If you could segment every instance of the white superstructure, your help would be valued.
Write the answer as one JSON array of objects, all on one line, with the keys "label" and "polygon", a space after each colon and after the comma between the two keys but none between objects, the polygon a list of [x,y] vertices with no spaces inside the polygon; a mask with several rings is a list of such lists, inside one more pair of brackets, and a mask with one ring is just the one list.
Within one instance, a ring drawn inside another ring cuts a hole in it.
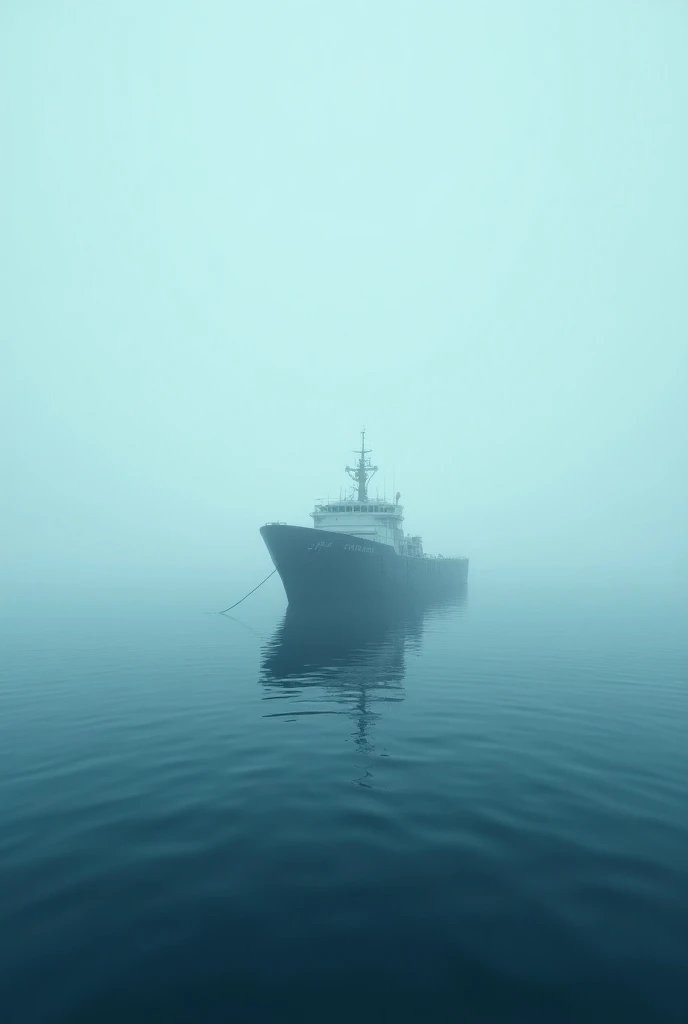
[{"label": "white superstructure", "polygon": [[364,448],[365,432],[362,432],[362,442],[357,467],[346,467],[347,472],[358,485],[352,490],[356,496],[316,505],[312,515],[315,529],[345,534],[364,540],[391,545],[401,555],[423,557],[421,537],[404,535],[402,526],[403,520],[403,507],[398,504],[399,494],[392,503],[384,499],[369,499],[367,495],[367,483],[377,470],[366,457],[369,451]]}]

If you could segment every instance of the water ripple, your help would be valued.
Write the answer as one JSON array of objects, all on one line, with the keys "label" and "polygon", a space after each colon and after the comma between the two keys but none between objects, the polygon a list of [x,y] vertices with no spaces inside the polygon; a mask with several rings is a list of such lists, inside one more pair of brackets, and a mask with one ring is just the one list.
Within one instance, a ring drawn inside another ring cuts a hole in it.
[{"label": "water ripple", "polygon": [[482,593],[457,605],[331,626],[258,607],[255,628],[209,616],[95,620],[20,624],[8,649],[8,679],[0,689],[0,895],[6,954],[0,968],[0,1000],[9,1023],[225,1020],[291,1020],[401,1020],[684,1021],[688,906],[688,671],[687,649],[675,615],[654,605],[585,609],[584,602],[553,607],[524,600],[514,607]]}]

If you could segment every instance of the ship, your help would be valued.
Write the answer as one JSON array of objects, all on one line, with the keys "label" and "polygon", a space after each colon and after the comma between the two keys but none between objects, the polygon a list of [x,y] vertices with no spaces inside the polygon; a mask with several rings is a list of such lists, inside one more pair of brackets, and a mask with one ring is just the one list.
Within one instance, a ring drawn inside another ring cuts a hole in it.
[{"label": "ship", "polygon": [[338,500],[317,503],[312,514],[313,526],[307,527],[277,522],[266,523],[260,531],[276,570],[279,574],[290,606],[317,608],[349,607],[412,602],[451,595],[467,584],[468,557],[424,554],[421,536],[403,533],[404,511],[398,491],[393,500],[368,495],[368,484],[378,469],[370,460],[371,449],[365,449],[365,431],[361,431],[361,445],[355,465],[344,468],[354,485],[346,496]]}]

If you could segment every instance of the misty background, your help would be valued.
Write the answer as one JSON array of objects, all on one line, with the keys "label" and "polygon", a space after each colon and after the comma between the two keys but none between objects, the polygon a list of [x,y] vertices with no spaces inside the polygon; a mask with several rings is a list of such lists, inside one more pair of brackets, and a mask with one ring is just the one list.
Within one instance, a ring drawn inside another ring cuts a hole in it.
[{"label": "misty background", "polygon": [[3,356],[5,594],[12,600],[60,599],[73,586],[88,595],[154,586],[183,589],[191,578],[210,603],[237,598],[272,568],[257,529],[268,519],[307,525],[315,499],[337,496],[363,425],[380,471],[373,485],[401,491],[406,531],[423,534],[426,551],[468,554],[475,575],[549,571],[625,583],[682,580],[688,568],[686,446],[688,207],[688,6],[680,0],[468,2],[130,2],[5,0],[0,11],[0,322]]}]

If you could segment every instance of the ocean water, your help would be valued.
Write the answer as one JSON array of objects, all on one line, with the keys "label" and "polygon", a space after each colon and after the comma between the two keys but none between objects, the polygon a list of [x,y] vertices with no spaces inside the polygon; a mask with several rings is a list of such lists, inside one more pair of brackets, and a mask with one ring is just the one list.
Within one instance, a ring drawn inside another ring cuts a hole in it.
[{"label": "ocean water", "polygon": [[227,617],[168,591],[164,601],[113,599],[34,613],[7,610],[3,618],[3,675],[0,690],[0,1020],[5,1024],[257,1021],[688,1021],[688,647],[685,603],[660,588],[501,584],[476,574],[457,601],[393,616],[359,616],[336,624],[289,616],[276,578]]}]

